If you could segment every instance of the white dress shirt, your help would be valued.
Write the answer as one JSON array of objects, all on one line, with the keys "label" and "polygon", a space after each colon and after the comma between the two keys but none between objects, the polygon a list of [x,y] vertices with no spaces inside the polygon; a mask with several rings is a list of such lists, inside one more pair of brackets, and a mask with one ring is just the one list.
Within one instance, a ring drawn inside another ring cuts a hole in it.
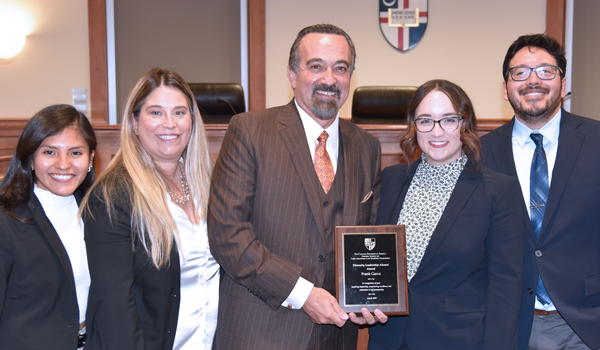
[{"label": "white dress shirt", "polygon": [[[548,179],[550,187],[558,146],[561,116],[560,110],[548,123],[538,130],[533,130],[528,127],[515,118],[515,122],[512,135],[512,146],[514,159],[518,177],[521,187],[528,214],[530,215],[530,175],[532,159],[536,146],[530,136],[532,132],[542,133],[543,137],[543,145],[546,156],[548,167]],[[539,302],[536,297],[535,304],[535,308],[541,310],[552,311],[556,309],[552,303],[545,305]]]},{"label": "white dress shirt", "polygon": [[167,199],[170,212],[176,223],[181,244],[179,252],[181,280],[179,313],[173,350],[211,349],[217,324],[217,313],[219,294],[220,267],[210,253],[207,234],[206,222],[202,221],[197,225],[190,222],[184,210]]},{"label": "white dress shirt", "polygon": [[[300,116],[306,135],[307,141],[312,159],[314,164],[314,155],[318,142],[318,138],[323,131],[327,132],[329,136],[326,143],[326,149],[332,163],[334,173],[336,172],[339,149],[339,113],[335,118],[332,124],[326,129],[324,129],[298,105],[294,99],[295,104]],[[314,286],[314,284],[301,277],[300,277],[292,291],[288,297],[281,305],[292,309],[299,309],[303,306]]]}]

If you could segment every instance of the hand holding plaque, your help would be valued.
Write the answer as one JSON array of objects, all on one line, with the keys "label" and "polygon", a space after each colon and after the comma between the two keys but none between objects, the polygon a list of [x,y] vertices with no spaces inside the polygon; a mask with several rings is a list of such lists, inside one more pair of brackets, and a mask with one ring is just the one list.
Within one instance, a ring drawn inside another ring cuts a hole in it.
[{"label": "hand holding plaque", "polygon": [[364,306],[372,313],[376,308],[388,315],[408,315],[408,297],[407,286],[405,237],[404,226],[390,225],[383,226],[337,226],[335,230],[336,248],[335,252],[336,260],[336,270],[338,282],[336,286],[336,297],[343,311],[359,313]]}]

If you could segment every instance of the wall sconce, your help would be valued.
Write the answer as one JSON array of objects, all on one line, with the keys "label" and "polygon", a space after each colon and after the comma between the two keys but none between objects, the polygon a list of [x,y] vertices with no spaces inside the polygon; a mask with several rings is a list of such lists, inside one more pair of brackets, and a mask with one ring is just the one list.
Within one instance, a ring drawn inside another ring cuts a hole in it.
[{"label": "wall sconce", "polygon": [[26,41],[26,36],[31,32],[31,21],[22,10],[9,5],[0,5],[0,59],[6,59],[17,55],[23,48]]},{"label": "wall sconce", "polygon": [[0,59],[5,59],[10,58],[18,54],[23,48],[26,41],[26,36],[12,36],[14,37],[6,36],[0,36]]}]

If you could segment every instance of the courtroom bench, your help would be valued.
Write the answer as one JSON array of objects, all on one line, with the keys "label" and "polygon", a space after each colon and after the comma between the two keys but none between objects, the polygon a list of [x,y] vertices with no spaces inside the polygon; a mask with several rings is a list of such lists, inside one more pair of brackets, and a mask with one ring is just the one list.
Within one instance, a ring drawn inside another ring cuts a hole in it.
[{"label": "courtroom bench", "polygon": [[[405,162],[397,140],[407,127],[406,125],[384,125],[362,124],[361,127],[379,139],[382,149],[382,169],[388,166]],[[119,148],[119,141],[120,125],[93,125],[98,142],[95,159],[95,168],[97,176],[106,167]],[[0,178],[4,175],[12,157],[19,137],[28,119],[0,119]],[[228,124],[206,124],[205,127],[208,139],[210,157],[214,164],[217,158]],[[508,122],[508,120],[488,119],[478,119],[479,136],[481,136]]]}]

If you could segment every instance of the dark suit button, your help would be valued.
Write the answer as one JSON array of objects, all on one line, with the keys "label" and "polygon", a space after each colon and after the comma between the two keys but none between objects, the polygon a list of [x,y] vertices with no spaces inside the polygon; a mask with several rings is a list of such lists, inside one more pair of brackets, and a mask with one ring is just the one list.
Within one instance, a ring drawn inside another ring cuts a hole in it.
[{"label": "dark suit button", "polygon": [[172,298],[176,298],[178,296],[176,294],[172,294],[170,295]]},{"label": "dark suit button", "polygon": [[320,262],[324,262],[325,261],[325,257],[323,255],[319,255],[318,257],[318,261]]},{"label": "dark suit button", "polygon": [[323,206],[326,207],[330,206],[329,205],[329,203],[330,202],[327,201],[323,202]]},{"label": "dark suit button", "polygon": [[163,333],[167,334],[171,334],[171,332],[172,331],[168,330]]},{"label": "dark suit button", "polygon": [[325,233],[328,233],[329,231],[328,227],[327,229],[326,227],[324,230]]},{"label": "dark suit button", "polygon": [[536,257],[542,257],[542,252],[540,250],[536,250],[534,253]]},{"label": "dark suit button", "polygon": [[528,288],[527,291],[528,294],[532,295],[533,293],[533,292],[532,288]]}]

